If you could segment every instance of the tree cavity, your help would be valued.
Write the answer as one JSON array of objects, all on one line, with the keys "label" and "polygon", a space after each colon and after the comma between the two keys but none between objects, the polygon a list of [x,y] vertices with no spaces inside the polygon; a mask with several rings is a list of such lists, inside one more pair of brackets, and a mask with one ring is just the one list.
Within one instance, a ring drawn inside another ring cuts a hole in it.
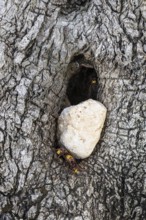
[{"label": "tree cavity", "polygon": [[70,77],[67,88],[66,93],[68,99],[71,105],[75,105],[80,103],[81,102],[86,100],[91,99],[97,100],[97,95],[98,85],[97,74],[95,70],[92,66],[83,64],[81,64],[80,67],[77,72]]}]

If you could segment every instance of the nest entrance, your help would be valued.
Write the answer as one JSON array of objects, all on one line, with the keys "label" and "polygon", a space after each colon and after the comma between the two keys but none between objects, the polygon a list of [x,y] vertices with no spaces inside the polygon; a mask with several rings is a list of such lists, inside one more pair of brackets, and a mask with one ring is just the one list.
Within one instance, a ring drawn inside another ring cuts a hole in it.
[{"label": "nest entrance", "polygon": [[97,100],[97,93],[98,87],[97,74],[94,68],[90,66],[82,65],[81,66],[79,69],[69,80],[66,92],[66,94],[71,105],[75,105],[80,103],[81,102],[91,98],[92,99]]}]

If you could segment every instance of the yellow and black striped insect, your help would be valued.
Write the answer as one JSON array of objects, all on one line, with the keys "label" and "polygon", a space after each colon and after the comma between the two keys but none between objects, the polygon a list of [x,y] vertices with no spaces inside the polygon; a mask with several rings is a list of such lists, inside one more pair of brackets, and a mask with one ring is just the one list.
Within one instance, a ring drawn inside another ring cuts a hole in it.
[{"label": "yellow and black striped insect", "polygon": [[56,152],[59,157],[63,157],[67,163],[68,163],[74,174],[79,174],[80,172],[79,166],[78,165],[74,157],[64,148],[57,148]]}]

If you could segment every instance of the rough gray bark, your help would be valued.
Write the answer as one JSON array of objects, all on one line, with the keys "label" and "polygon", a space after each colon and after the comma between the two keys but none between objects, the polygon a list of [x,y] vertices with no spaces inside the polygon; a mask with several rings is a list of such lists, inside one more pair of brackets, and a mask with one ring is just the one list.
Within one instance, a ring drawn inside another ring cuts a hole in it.
[{"label": "rough gray bark", "polygon": [[[5,10],[0,10],[1,16],[0,35],[1,39],[0,46],[0,151],[0,219],[7,220],[15,219],[62,220],[72,219],[77,220],[83,219],[90,220],[113,220],[146,219],[146,143],[145,139],[146,131],[146,47],[145,39],[146,35],[146,12],[144,8],[146,2],[141,0],[90,0],[75,1],[64,0],[60,1],[54,0],[6,0],[5,5]],[[73,58],[81,53],[95,67],[99,78],[99,88],[98,99],[109,109],[105,128],[100,142],[91,157],[81,162],[84,171],[78,176],[73,175],[63,161],[57,158],[54,152],[54,144],[58,112],[62,105],[69,76],[76,67],[75,63],[70,64]],[[4,1],[1,1],[1,8],[4,8]]]}]

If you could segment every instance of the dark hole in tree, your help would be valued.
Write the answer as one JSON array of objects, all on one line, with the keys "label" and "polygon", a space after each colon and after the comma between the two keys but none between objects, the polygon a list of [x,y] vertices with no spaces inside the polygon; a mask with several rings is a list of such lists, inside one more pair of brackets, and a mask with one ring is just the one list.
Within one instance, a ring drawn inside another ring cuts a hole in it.
[{"label": "dark hole in tree", "polygon": [[[78,62],[76,63],[78,63],[80,67],[74,72],[71,71],[71,76],[69,79],[66,91],[65,101],[66,99],[66,95],[70,103],[67,102],[67,106],[71,104],[71,105],[75,105],[78,104],[83,101],[87,100],[91,98],[92,99],[97,100],[98,84],[98,80],[97,73],[93,67],[92,68],[91,64],[87,64],[87,62],[84,57],[84,55],[80,54],[82,55],[75,56],[72,61],[72,63]],[[56,134],[55,144],[56,148],[63,147],[59,141],[59,140]],[[77,166],[78,165],[79,165],[81,161],[80,159],[76,159]],[[59,114],[63,110],[64,106],[61,108]],[[65,160],[63,156],[62,158],[64,160]]]},{"label": "dark hole in tree", "polygon": [[80,103],[81,102],[91,98],[92,99],[96,100],[97,98],[98,82],[97,78],[97,74],[94,68],[82,64],[77,73],[70,77],[68,85],[66,92],[68,98],[72,106]]}]

